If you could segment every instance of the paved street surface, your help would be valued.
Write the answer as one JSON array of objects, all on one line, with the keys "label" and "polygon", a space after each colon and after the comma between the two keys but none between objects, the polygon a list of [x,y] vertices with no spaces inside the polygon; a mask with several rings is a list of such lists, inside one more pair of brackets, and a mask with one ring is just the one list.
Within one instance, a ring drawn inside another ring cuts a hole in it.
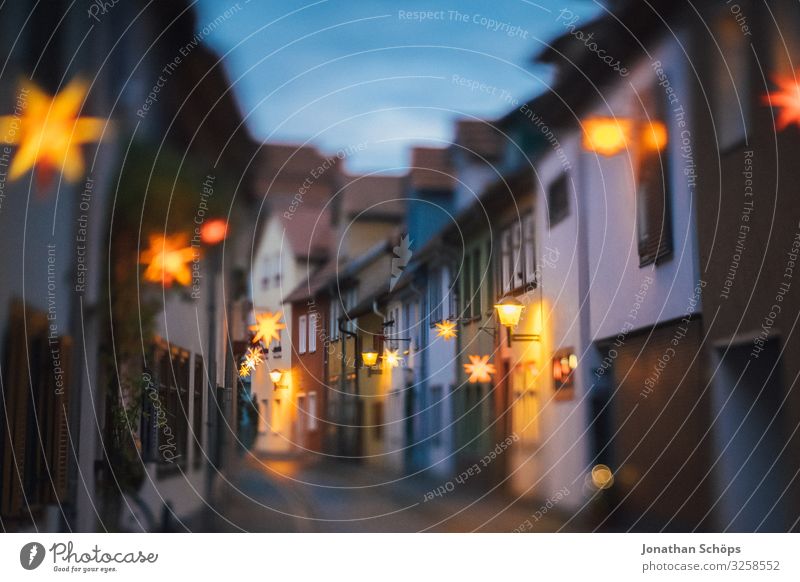
[{"label": "paved street surface", "polygon": [[[420,475],[405,478],[361,465],[334,461],[313,461],[298,457],[262,457],[249,454],[240,460],[226,483],[221,479],[217,482],[213,507],[183,523],[191,531],[254,532],[456,532],[511,532],[529,519],[533,531],[555,531],[562,528],[566,519],[554,509],[537,521],[530,517],[542,504],[535,501],[517,501],[498,490],[488,494],[465,485],[456,485],[452,491],[425,501],[427,494],[448,481],[432,476]],[[579,523],[574,519],[564,531],[579,531]]]}]

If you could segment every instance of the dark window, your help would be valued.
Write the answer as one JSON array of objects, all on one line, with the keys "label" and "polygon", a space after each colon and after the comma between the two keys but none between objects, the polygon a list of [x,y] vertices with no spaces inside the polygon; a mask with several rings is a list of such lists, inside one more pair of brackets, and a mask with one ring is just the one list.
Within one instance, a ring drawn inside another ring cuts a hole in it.
[{"label": "dark window", "polygon": [[160,346],[158,350],[158,405],[163,413],[158,412],[156,419],[159,467],[161,471],[177,465],[184,466],[186,459],[186,449],[188,433],[189,371],[189,354],[183,350],[174,347]]},{"label": "dark window", "polygon": [[549,227],[554,227],[569,215],[569,183],[567,174],[565,172],[551,184],[548,189],[548,205]]},{"label": "dark window", "polygon": [[69,413],[69,383],[72,343],[69,337],[49,337],[47,317],[45,313],[24,308],[21,303],[15,302],[11,305],[6,356],[3,367],[3,387],[0,402],[0,471],[0,513],[4,517],[27,517],[45,504],[62,502],[67,492],[70,451],[68,423]]},{"label": "dark window", "polygon": [[373,404],[373,435],[376,440],[383,440],[384,416],[383,403],[379,402]]},{"label": "dark window", "polygon": [[432,326],[436,323],[442,321],[443,318],[442,292],[442,274],[441,270],[436,270],[431,272],[429,280],[428,291],[429,325]]},{"label": "dark window", "polygon": [[[640,152],[638,165],[637,212],[638,251],[641,266],[658,263],[671,255],[673,248],[672,242],[669,197],[670,187],[668,173],[669,169],[667,148],[647,147],[643,145]],[[655,120],[664,118],[656,115],[652,126],[647,121],[643,125],[643,132],[653,131],[656,122],[664,128],[666,127]],[[655,105],[647,108],[648,115],[652,116],[660,112]]]},{"label": "dark window", "polygon": [[499,288],[503,295],[515,292],[523,292],[524,288],[533,289],[536,285],[536,269],[534,215],[532,211],[524,214],[513,223],[500,232],[500,258],[497,268],[497,275],[500,282]]}]

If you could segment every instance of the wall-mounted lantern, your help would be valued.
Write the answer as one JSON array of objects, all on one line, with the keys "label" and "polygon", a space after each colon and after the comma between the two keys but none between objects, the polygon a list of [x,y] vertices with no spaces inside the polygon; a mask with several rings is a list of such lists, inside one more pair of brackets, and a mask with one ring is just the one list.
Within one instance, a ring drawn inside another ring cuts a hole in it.
[{"label": "wall-mounted lantern", "polygon": [[286,388],[286,373],[282,370],[275,368],[269,372],[270,378],[274,385],[274,389],[282,388]]},{"label": "wall-mounted lantern", "polygon": [[372,367],[376,365],[379,355],[377,351],[364,351],[361,355],[363,365],[367,367]]},{"label": "wall-mounted lantern", "polygon": [[540,334],[514,334],[512,329],[518,325],[524,306],[519,300],[512,296],[505,296],[499,302],[494,305],[499,323],[507,329],[508,346],[512,346],[512,340],[527,342],[530,341],[540,341]]}]

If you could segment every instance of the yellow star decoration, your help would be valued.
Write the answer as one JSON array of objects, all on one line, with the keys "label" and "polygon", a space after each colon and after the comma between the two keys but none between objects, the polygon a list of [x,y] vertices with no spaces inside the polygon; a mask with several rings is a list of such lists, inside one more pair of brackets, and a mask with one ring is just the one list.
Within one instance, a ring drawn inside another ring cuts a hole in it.
[{"label": "yellow star decoration", "polygon": [[496,367],[488,362],[490,356],[474,356],[470,355],[469,358],[471,363],[463,365],[467,374],[470,374],[468,381],[470,383],[491,382],[491,375],[496,373]]},{"label": "yellow star decoration", "polygon": [[180,234],[166,236],[160,235],[150,235],[149,240],[150,247],[140,254],[140,263],[147,264],[144,274],[144,279],[149,282],[160,283],[167,287],[171,286],[174,282],[187,287],[191,282],[192,276],[190,264],[200,251],[189,246],[189,239],[187,235]]},{"label": "yellow star decoration", "polygon": [[446,340],[454,339],[457,336],[456,323],[457,322],[446,320],[435,324],[437,331],[437,337],[440,337]]},{"label": "yellow star decoration", "polygon": [[[776,122],[776,126],[778,130],[782,130],[794,123],[800,126],[800,83],[794,76],[782,75],[774,75],[773,79],[779,90],[775,92],[769,93],[763,96],[763,103],[772,107],[781,109]],[[795,74],[800,76],[800,70]]]},{"label": "yellow star decoration", "polygon": [[285,329],[285,324],[279,322],[282,316],[281,312],[274,313],[270,312],[256,315],[256,324],[248,327],[250,330],[256,332],[253,338],[252,343],[256,344],[263,340],[267,348],[273,339],[280,342],[280,330]]},{"label": "yellow star decoration", "polygon": [[57,96],[51,97],[29,81],[23,82],[19,102],[23,104],[20,114],[0,117],[0,139],[10,145],[17,145],[18,149],[9,167],[9,179],[16,179],[35,167],[46,175],[58,168],[68,182],[76,182],[84,173],[84,162],[79,145],[99,141],[107,120],[93,117],[77,117],[86,97],[88,82],[77,79],[70,82]]},{"label": "yellow star decoration", "polygon": [[245,378],[251,375],[251,370],[244,361],[240,365],[238,374],[241,378]]},{"label": "yellow star decoration", "polygon": [[385,349],[383,357],[383,360],[386,365],[392,368],[395,368],[399,366],[400,362],[399,350],[395,350]]},{"label": "yellow star decoration", "polygon": [[264,361],[263,352],[259,346],[254,348],[248,348],[248,349],[245,355],[244,364],[247,368],[251,370],[255,370],[258,365]]}]

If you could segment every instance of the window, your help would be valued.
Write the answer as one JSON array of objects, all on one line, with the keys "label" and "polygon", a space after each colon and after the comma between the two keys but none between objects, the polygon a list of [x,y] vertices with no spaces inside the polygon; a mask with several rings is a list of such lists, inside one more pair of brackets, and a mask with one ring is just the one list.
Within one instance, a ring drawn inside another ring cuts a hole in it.
[{"label": "window", "polygon": [[11,306],[6,334],[8,341],[3,361],[3,384],[0,393],[0,512],[3,517],[27,517],[30,506],[63,501],[67,492],[70,451],[68,419],[69,415],[70,369],[72,342],[67,336],[49,338],[46,313],[25,308],[20,301],[13,301]]},{"label": "window", "polygon": [[442,400],[442,386],[433,386],[431,389],[431,405],[430,409],[431,413],[431,442],[432,446],[439,446],[442,442],[442,432],[444,425],[443,413],[444,407]]},{"label": "window", "polygon": [[206,378],[205,377],[205,369],[203,360],[200,355],[195,355],[195,363],[193,399],[193,417],[192,436],[194,443],[194,467],[198,468],[202,465],[203,421],[203,397]]},{"label": "window", "polygon": [[523,244],[524,274],[524,282],[528,285],[534,285],[537,283],[536,274],[535,240],[534,218],[533,211],[523,216],[522,229]]},{"label": "window", "polygon": [[[671,255],[672,247],[671,221],[669,203],[670,194],[668,149],[640,148],[638,168],[638,185],[636,197],[637,217],[638,250],[641,267],[651,264],[657,264]],[[663,116],[657,115],[661,110],[654,105],[648,107],[648,102],[653,103],[654,99],[643,99],[650,115],[656,119],[663,119]]]},{"label": "window", "polygon": [[318,417],[317,396],[317,392],[309,392],[307,396],[308,398],[308,417],[307,426],[309,431],[316,430],[318,427]]},{"label": "window", "polygon": [[498,272],[503,295],[517,291],[522,292],[523,287],[533,288],[537,285],[536,278],[535,232],[533,211],[525,214],[519,219],[501,231],[500,240],[501,251]]},{"label": "window", "polygon": [[331,341],[339,340],[339,319],[342,313],[341,304],[338,299],[331,301],[330,305],[329,330],[329,336]]},{"label": "window", "polygon": [[567,174],[563,173],[549,186],[547,195],[548,205],[549,227],[552,228],[558,224],[569,215],[569,183]]},{"label": "window", "polygon": [[748,127],[751,123],[750,106],[751,62],[752,56],[750,43],[743,41],[742,32],[728,6],[720,6],[715,37],[720,47],[720,54],[714,56],[716,64],[714,75],[715,86],[711,94],[714,122],[718,132],[716,137],[720,151],[725,151],[742,142],[746,139]]},{"label": "window", "polygon": [[182,349],[164,344],[157,347],[158,380],[158,406],[164,412],[163,416],[156,409],[157,419],[156,428],[159,454],[157,459],[161,464],[158,470],[162,470],[172,465],[184,466],[187,451],[189,416],[189,353]]},{"label": "window", "polygon": [[474,249],[466,255],[463,265],[461,279],[462,317],[469,319],[477,318],[481,317],[481,280],[483,275],[481,267],[481,258],[480,247]]},{"label": "window", "polygon": [[441,270],[432,270],[429,280],[428,289],[429,325],[432,326],[436,323],[444,319],[443,313],[442,290],[442,274]]},{"label": "window", "polygon": [[298,353],[302,354],[306,353],[307,345],[307,315],[301,315],[298,319],[298,333],[299,337],[298,346]]},{"label": "window", "polygon": [[308,322],[309,329],[308,334],[308,351],[313,354],[316,350],[317,338],[317,313],[310,313],[308,317],[309,317]]}]

